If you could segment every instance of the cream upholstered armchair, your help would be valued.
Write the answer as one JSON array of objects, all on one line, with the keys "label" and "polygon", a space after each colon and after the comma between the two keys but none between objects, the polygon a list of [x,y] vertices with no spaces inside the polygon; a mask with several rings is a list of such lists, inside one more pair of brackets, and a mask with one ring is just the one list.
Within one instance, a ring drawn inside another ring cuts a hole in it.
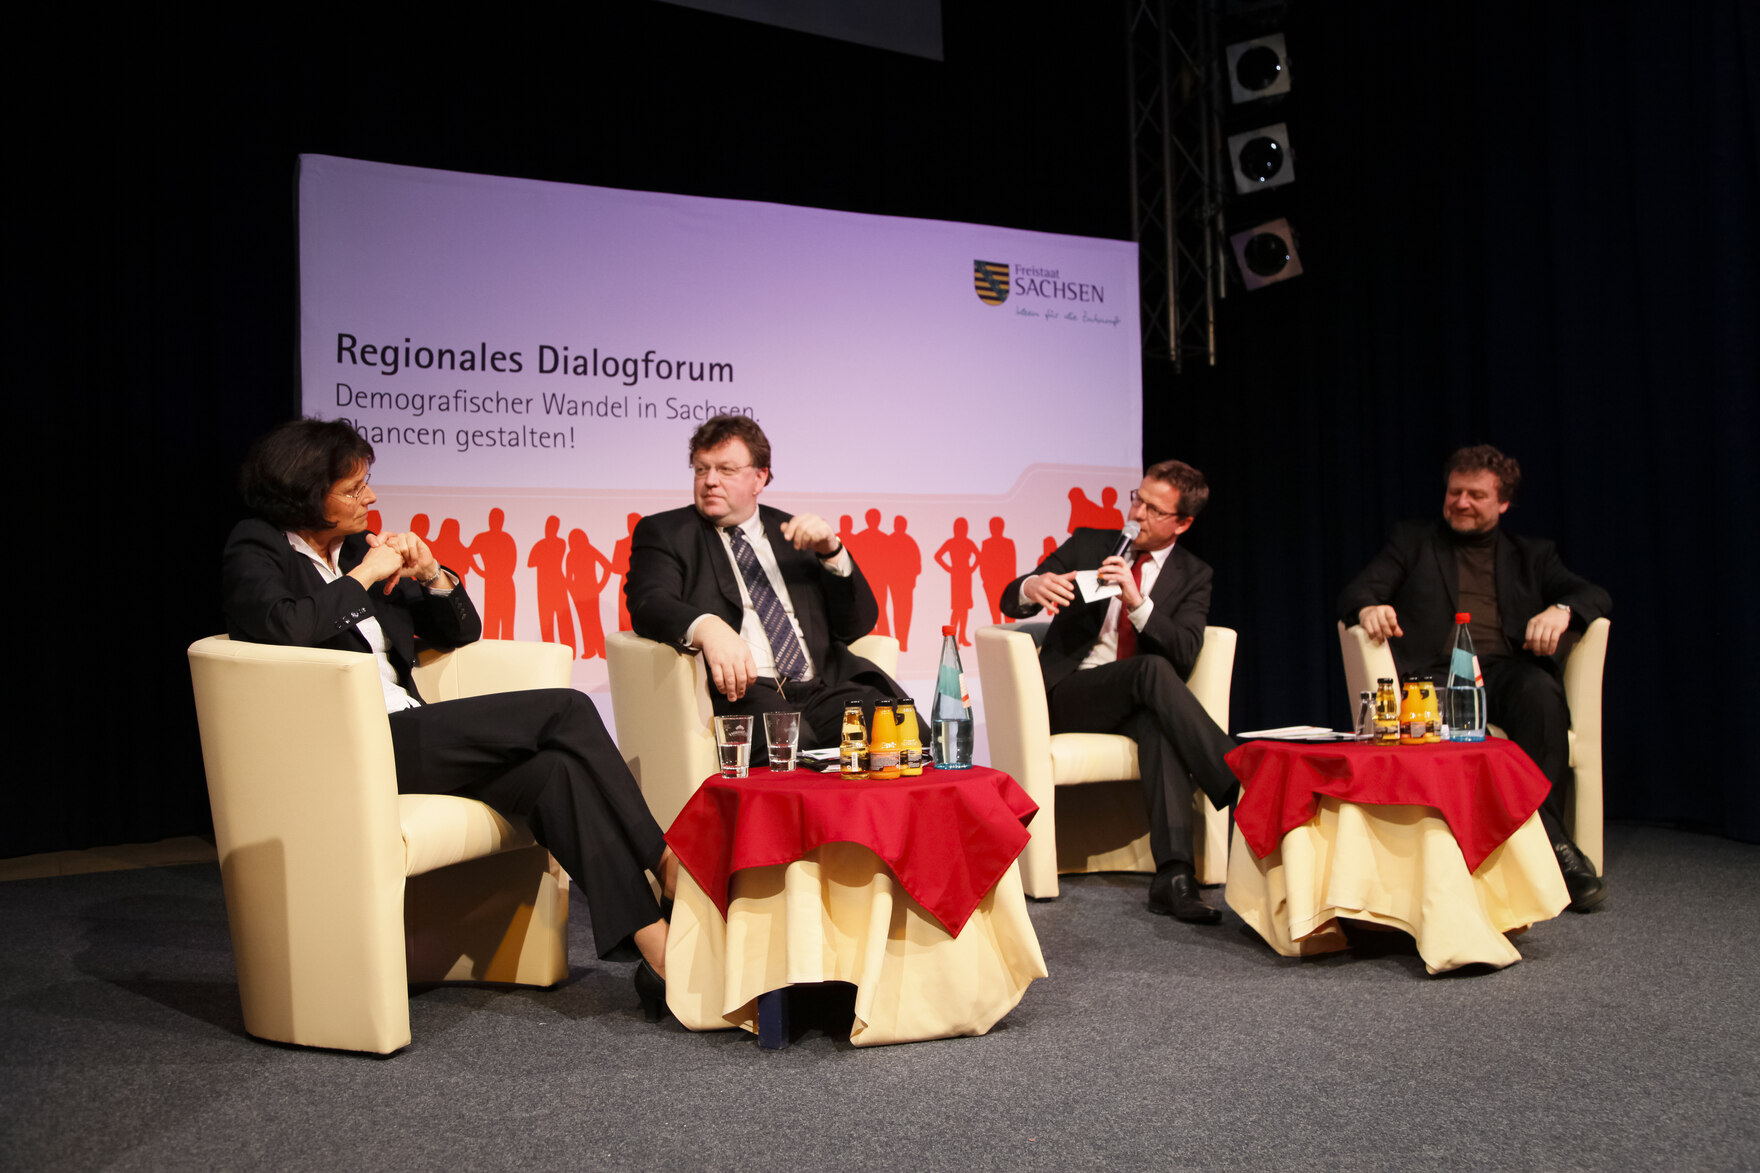
[{"label": "cream upholstered armchair", "polygon": [[[1135,742],[1123,735],[1082,733],[1052,734],[1037,648],[1049,624],[1043,621],[982,627],[975,637],[991,764],[1013,776],[1041,808],[1030,827],[1032,836],[1020,860],[1025,893],[1040,899],[1058,896],[1058,873],[1112,871],[1153,872]],[[1203,646],[1187,684],[1214,721],[1226,731],[1237,633],[1230,628],[1206,627]],[[1229,815],[1196,793],[1194,864],[1200,883],[1219,884],[1226,878]]]},{"label": "cream upholstered armchair", "polygon": [[[608,633],[606,648],[618,745],[661,828],[667,828],[704,779],[719,771],[712,724],[707,675],[701,656],[627,632]],[[887,636],[867,635],[850,644],[851,650],[895,678],[898,658],[898,641]]]},{"label": "cream upholstered armchair", "polygon": [[[462,979],[548,987],[567,977],[567,881],[524,826],[471,799],[440,795],[399,795],[377,664],[367,653],[253,644],[217,636],[196,641],[188,653],[246,1030],[260,1039],[385,1054],[410,1043],[408,984]],[[548,644],[481,641],[450,653],[428,653],[414,675],[429,701],[524,688],[568,686],[568,649]]]},{"label": "cream upholstered armchair", "polygon": [[[1567,832],[1596,869],[1604,875],[1602,728],[1602,680],[1610,628],[1610,620],[1598,617],[1584,632],[1565,635],[1564,689],[1571,720],[1570,759],[1574,777],[1572,793],[1565,812]],[[1372,643],[1359,625],[1346,626],[1341,620],[1338,627],[1350,712],[1355,713],[1361,691],[1373,691],[1380,677],[1398,678],[1390,647]],[[1494,724],[1488,728],[1494,737],[1506,734]]]}]

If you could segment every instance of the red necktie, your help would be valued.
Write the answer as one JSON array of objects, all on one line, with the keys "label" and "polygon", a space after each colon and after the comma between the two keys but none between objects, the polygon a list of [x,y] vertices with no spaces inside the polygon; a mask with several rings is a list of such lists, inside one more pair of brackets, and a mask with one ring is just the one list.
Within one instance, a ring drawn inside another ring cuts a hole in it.
[{"label": "red necktie", "polygon": [[[1135,654],[1136,647],[1136,631],[1130,620],[1121,597],[1117,634],[1117,659],[1122,660]],[[1144,563],[1152,557],[1149,552],[1138,552],[1132,566],[1132,578],[1139,591],[1141,590],[1141,569]]]}]

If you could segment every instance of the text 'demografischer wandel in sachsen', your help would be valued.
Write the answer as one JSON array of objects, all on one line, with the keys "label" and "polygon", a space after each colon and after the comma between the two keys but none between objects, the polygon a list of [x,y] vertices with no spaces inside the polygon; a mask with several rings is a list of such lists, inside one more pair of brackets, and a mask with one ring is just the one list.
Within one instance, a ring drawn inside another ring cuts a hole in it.
[{"label": "text 'demografischer wandel in sachsen'", "polygon": [[[612,354],[595,347],[579,350],[543,343],[529,352],[480,342],[462,346],[426,346],[407,336],[401,343],[367,343],[350,333],[337,334],[336,363],[349,371],[349,379],[335,382],[334,406],[344,411],[400,414],[412,422],[397,423],[340,416],[372,443],[453,448],[462,452],[477,448],[572,448],[579,437],[571,421],[676,420],[700,421],[722,413],[757,417],[754,405],[733,395],[734,363],[719,359],[684,357],[650,348],[639,354]],[[595,386],[539,388],[459,387],[429,390],[360,383],[368,374],[388,378],[458,374],[528,384],[534,376],[601,381]],[[461,427],[467,417],[497,417],[494,427],[480,419]],[[699,391],[689,385],[711,384]]]}]

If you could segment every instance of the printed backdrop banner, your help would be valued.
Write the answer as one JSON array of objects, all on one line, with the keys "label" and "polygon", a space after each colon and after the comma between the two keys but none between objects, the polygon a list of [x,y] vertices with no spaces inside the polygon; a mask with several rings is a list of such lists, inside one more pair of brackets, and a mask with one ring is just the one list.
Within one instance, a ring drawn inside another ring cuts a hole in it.
[{"label": "printed backdrop banner", "polygon": [[619,598],[631,525],[640,515],[689,503],[688,436],[705,417],[728,410],[753,416],[771,438],[775,478],[764,503],[821,514],[842,531],[883,601],[881,630],[904,638],[903,676],[930,676],[942,625],[993,622],[993,596],[1077,524],[1118,524],[1138,476],[1141,416],[1135,247],[1129,243],[951,223],[520,180],[305,155],[300,176],[302,406],[306,415],[346,419],[373,443],[380,528],[421,532],[464,578],[493,636],[564,641],[577,649],[577,685],[603,687],[603,631],[629,626]]}]

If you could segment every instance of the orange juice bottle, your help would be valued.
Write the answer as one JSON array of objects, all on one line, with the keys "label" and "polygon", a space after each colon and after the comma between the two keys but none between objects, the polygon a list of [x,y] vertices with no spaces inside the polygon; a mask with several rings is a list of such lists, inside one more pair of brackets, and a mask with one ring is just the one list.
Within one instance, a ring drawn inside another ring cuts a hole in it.
[{"label": "orange juice bottle", "polygon": [[1441,742],[1441,718],[1433,677],[1421,678],[1420,695],[1422,699],[1425,728],[1422,740],[1427,744]]},{"label": "orange juice bottle", "polygon": [[883,700],[875,704],[872,726],[868,741],[868,776],[873,779],[890,780],[900,777],[901,746],[893,700]]},{"label": "orange juice bottle", "polygon": [[923,749],[920,739],[920,732],[913,701],[909,698],[899,698],[896,711],[901,749],[900,776],[920,776],[923,771]]},{"label": "orange juice bottle", "polygon": [[1428,718],[1424,710],[1419,681],[1410,678],[1405,685],[1405,692],[1399,708],[1399,744],[1408,746],[1422,744],[1428,729]]}]

